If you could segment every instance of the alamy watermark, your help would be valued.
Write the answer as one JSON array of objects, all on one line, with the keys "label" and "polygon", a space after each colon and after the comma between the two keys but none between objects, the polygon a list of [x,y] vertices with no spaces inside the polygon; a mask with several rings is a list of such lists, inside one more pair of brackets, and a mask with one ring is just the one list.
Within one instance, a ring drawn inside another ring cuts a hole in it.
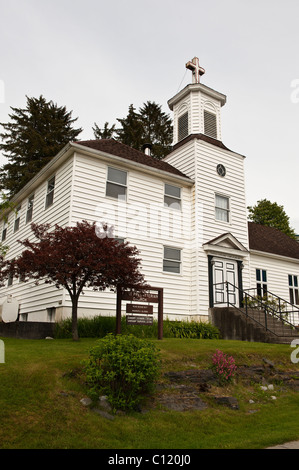
[{"label": "alamy watermark", "polygon": [[299,103],[299,79],[293,79],[291,82],[291,88],[293,88],[293,90],[291,93],[290,98],[292,103]]},{"label": "alamy watermark", "polygon": [[[97,223],[96,232],[99,238],[106,236],[130,239],[155,240],[177,240],[186,241],[191,240],[192,236],[191,222],[192,218],[191,209],[179,210],[170,210],[162,205],[157,203],[153,203],[145,204],[137,202],[133,203],[127,203],[123,201],[110,202],[109,200],[97,205],[95,215]],[[203,238],[200,228],[202,225],[198,223],[198,232],[197,236],[200,242]],[[199,206],[199,217],[202,217],[203,210]],[[108,231],[103,231],[103,223],[107,225]],[[108,229],[112,226],[113,230]]]},{"label": "alamy watermark", "polygon": [[5,346],[3,340],[0,340],[0,364],[3,363],[5,363]]},{"label": "alamy watermark", "polygon": [[5,90],[4,81],[0,79],[0,103],[4,103],[5,101]]},{"label": "alamy watermark", "polygon": [[295,364],[297,364],[299,361],[299,338],[295,338],[291,343],[291,347],[293,348],[297,348],[291,353],[291,362]]}]

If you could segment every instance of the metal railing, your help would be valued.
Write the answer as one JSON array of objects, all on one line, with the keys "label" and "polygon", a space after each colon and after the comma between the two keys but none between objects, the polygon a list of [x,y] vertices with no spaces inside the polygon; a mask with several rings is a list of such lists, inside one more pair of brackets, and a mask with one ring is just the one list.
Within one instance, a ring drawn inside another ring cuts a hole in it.
[{"label": "metal railing", "polygon": [[251,288],[243,290],[244,294],[250,292],[255,298],[259,298],[266,304],[271,306],[276,312],[279,316],[282,321],[286,320],[293,325],[299,325],[299,307],[280,297],[270,291],[266,290],[262,297],[259,293],[259,289],[255,288]]},{"label": "metal railing", "polygon": [[[235,308],[244,315],[252,320],[259,325],[277,336],[290,336],[299,337],[299,328],[298,324],[299,320],[299,310],[295,305],[291,312],[296,312],[296,316],[293,317],[293,322],[288,320],[288,316],[291,311],[286,312],[285,310],[278,311],[276,308],[276,304],[270,302],[268,297],[267,302],[258,296],[254,296],[248,293],[248,290],[243,290],[229,282],[225,281],[225,282],[214,284],[213,292],[215,292],[215,286],[221,286],[221,292],[226,294],[226,299],[223,301],[213,301],[213,306],[216,306],[220,304]],[[240,307],[229,301],[231,293],[237,291],[239,293]]]}]

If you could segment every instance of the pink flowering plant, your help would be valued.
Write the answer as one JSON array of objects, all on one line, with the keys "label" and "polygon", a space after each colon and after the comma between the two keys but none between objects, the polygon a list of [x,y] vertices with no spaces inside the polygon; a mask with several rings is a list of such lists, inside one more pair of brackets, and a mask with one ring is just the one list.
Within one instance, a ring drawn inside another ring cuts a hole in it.
[{"label": "pink flowering plant", "polygon": [[235,364],[235,360],[232,356],[228,356],[218,349],[214,355],[213,354],[212,360],[213,364],[212,367],[221,384],[225,384],[226,383],[231,382],[235,374],[237,367]]}]

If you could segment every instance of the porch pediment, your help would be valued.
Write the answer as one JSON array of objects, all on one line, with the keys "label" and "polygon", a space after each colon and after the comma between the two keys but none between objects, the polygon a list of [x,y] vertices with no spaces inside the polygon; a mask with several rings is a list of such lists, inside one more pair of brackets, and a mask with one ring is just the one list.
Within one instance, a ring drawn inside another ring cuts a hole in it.
[{"label": "porch pediment", "polygon": [[207,254],[224,255],[228,255],[233,256],[239,258],[243,258],[248,255],[249,251],[247,249],[235,236],[230,233],[225,233],[203,244],[203,248]]}]

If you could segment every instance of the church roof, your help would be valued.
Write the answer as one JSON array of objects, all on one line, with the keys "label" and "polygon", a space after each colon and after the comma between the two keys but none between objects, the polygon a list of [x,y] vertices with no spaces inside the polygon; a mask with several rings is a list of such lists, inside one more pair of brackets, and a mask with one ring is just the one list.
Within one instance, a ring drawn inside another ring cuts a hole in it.
[{"label": "church roof", "polygon": [[76,141],[74,143],[100,151],[132,161],[141,164],[176,175],[189,179],[186,175],[165,161],[159,160],[140,151],[132,148],[113,139],[97,139],[99,140]]},{"label": "church roof", "polygon": [[282,232],[275,228],[261,225],[252,222],[248,222],[249,244],[250,249],[279,255],[294,258],[299,260],[299,244],[296,240],[291,238]]}]

